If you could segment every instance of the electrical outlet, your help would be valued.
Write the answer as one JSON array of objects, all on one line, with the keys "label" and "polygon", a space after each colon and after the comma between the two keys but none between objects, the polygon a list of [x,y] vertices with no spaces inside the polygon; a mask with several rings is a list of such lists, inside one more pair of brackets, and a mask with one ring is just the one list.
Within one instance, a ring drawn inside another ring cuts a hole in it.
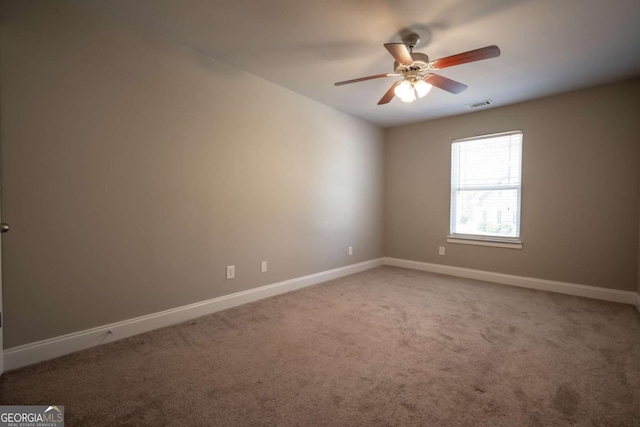
[{"label": "electrical outlet", "polygon": [[443,246],[439,247],[439,255],[444,256],[445,254],[445,247],[441,247]]},{"label": "electrical outlet", "polygon": [[351,255],[349,256],[353,255],[353,248],[354,247],[350,246],[348,248],[348,255]]},{"label": "electrical outlet", "polygon": [[235,277],[235,266],[233,265],[231,265],[226,267],[226,279],[234,279]]},{"label": "electrical outlet", "polygon": [[267,261],[262,261],[261,264],[261,272],[266,272],[267,270]]}]

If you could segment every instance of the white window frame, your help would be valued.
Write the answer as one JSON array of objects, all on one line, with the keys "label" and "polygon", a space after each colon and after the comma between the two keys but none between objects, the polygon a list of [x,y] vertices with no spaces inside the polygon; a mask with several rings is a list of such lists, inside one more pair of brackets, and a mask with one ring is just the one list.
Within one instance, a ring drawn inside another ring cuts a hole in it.
[{"label": "white window frame", "polygon": [[[520,173],[520,181],[519,185],[488,186],[476,187],[485,190],[517,190],[518,197],[516,223],[516,237],[507,237],[492,235],[483,235],[452,233],[453,227],[456,216],[456,211],[455,213],[457,186],[454,190],[454,176],[453,151],[455,143],[468,142],[476,140],[479,141],[500,136],[520,134],[522,143],[524,138],[522,130],[510,131],[451,140],[451,170],[450,215],[450,233],[447,237],[447,242],[452,243],[518,249],[522,249],[522,244],[520,230],[521,219],[522,173]],[[520,166],[522,169],[522,152],[523,148],[521,144],[521,151]]]}]

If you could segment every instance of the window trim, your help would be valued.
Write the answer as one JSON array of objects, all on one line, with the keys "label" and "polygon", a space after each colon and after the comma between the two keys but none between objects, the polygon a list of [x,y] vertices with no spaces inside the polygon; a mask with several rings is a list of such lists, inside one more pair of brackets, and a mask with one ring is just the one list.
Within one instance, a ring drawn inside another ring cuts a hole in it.
[{"label": "window trim", "polygon": [[491,236],[472,235],[458,234],[453,235],[448,235],[446,241],[450,243],[483,246],[486,246],[515,249],[522,249],[523,245],[521,239],[509,238],[502,238]]},{"label": "window trim", "polygon": [[[515,249],[522,249],[523,246],[521,238],[521,217],[522,213],[521,209],[522,189],[522,160],[524,133],[522,129],[514,130],[455,139],[451,139],[451,147],[455,143],[467,142],[477,140],[481,140],[495,137],[519,134],[521,135],[520,167],[521,169],[519,186],[512,185],[508,186],[478,186],[474,188],[466,188],[460,191],[483,190],[500,190],[509,189],[518,191],[518,237],[504,237],[491,235],[452,233],[451,230],[454,220],[453,213],[453,200],[450,192],[450,199],[449,226],[450,232],[446,237],[448,243],[495,247]],[[453,176],[453,157],[450,158],[451,170]],[[451,176],[450,187],[454,184]]]}]

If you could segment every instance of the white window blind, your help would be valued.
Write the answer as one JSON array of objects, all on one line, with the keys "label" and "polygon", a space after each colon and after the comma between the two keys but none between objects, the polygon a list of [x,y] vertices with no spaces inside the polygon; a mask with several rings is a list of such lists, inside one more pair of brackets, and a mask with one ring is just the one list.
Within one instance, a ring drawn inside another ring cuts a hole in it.
[{"label": "white window blind", "polygon": [[522,157],[522,131],[512,131],[503,133],[456,140],[452,141],[451,210],[450,232],[452,237],[494,240],[517,241],[520,236],[521,163]]}]

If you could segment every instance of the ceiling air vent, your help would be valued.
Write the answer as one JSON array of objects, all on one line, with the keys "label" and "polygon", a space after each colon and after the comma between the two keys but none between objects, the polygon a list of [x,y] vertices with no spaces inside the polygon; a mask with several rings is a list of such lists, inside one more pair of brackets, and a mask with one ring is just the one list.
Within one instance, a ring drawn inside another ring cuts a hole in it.
[{"label": "ceiling air vent", "polygon": [[483,101],[466,105],[467,109],[472,110],[486,107],[491,105],[494,103],[489,99],[484,101]]}]

